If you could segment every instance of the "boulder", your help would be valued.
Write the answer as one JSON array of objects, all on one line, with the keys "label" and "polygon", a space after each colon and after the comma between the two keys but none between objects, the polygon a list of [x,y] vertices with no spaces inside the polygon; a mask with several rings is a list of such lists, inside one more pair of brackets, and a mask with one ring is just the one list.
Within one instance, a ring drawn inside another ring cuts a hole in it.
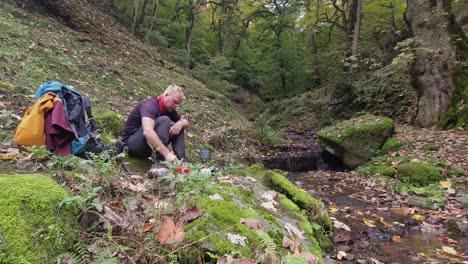
[{"label": "boulder", "polygon": [[344,165],[349,168],[355,168],[367,162],[394,132],[395,126],[393,120],[387,117],[368,115],[370,114],[344,121],[333,126],[322,129],[318,134],[319,142],[321,148],[329,152],[343,161]]},{"label": "boulder", "polygon": [[[262,165],[257,164],[245,170],[238,171],[233,174],[216,178],[218,183],[215,187],[208,190],[195,201],[197,206],[204,214],[199,218],[185,226],[186,238],[189,242],[200,242],[200,247],[219,256],[236,252],[243,257],[255,259],[259,251],[267,252],[267,257],[272,260],[281,260],[281,255],[286,252],[293,253],[291,248],[284,248],[282,244],[285,237],[297,242],[301,247],[303,253],[307,252],[321,259],[325,249],[331,245],[330,238],[331,223],[326,211],[320,201],[313,197],[307,192],[296,187],[280,174],[271,172],[265,172]],[[276,187],[281,181],[282,188],[271,189],[272,180]],[[291,192],[298,193],[291,197]]]},{"label": "boulder", "polygon": [[424,186],[429,184],[435,182],[439,181],[443,179],[443,177],[436,167],[430,165],[425,163],[412,161],[408,162],[400,163],[396,169],[399,178],[412,184],[418,186]]},{"label": "boulder", "polygon": [[78,235],[74,226],[76,220],[77,210],[70,208],[58,208],[59,203],[69,196],[68,192],[53,180],[50,177],[39,175],[0,174],[0,217],[0,263],[47,263],[54,262],[56,256],[70,249]]}]

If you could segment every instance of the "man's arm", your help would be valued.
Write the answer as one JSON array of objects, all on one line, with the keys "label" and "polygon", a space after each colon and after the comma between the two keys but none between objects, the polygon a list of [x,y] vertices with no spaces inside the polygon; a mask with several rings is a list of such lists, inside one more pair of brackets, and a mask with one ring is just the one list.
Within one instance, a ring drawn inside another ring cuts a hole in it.
[{"label": "man's arm", "polygon": [[178,135],[182,129],[183,128],[185,129],[189,127],[190,125],[189,121],[186,119],[182,117],[181,117],[179,121],[178,121],[174,124],[171,126],[170,131],[169,131],[171,135]]},{"label": "man's arm", "polygon": [[152,146],[154,150],[157,150],[160,154],[164,156],[165,160],[169,162],[175,162],[177,161],[177,157],[172,153],[168,150],[168,149],[161,141],[154,129],[155,124],[154,120],[148,117],[143,117],[142,119],[142,123],[143,133],[148,143]]}]

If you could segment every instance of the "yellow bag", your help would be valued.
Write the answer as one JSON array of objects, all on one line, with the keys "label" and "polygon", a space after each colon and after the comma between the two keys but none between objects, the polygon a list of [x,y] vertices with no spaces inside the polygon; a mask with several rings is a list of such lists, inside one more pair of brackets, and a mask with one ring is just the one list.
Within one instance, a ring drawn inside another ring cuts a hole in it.
[{"label": "yellow bag", "polygon": [[16,130],[15,137],[15,141],[17,145],[28,146],[40,146],[45,145],[46,141],[46,137],[44,129],[45,120],[44,116],[49,110],[53,108],[55,95],[54,93],[47,93],[41,97],[35,104],[28,108],[24,116],[21,121]]}]

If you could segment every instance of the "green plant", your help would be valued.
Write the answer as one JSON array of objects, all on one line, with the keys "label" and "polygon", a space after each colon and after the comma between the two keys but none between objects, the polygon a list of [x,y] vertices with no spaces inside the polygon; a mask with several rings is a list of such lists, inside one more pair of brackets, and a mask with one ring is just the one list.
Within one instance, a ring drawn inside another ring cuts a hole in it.
[{"label": "green plant", "polygon": [[266,248],[265,249],[265,253],[266,255],[269,259],[269,263],[276,263],[277,261],[277,257],[276,257],[278,254],[277,250],[277,246],[273,238],[270,237],[265,231],[261,230],[256,230],[256,233],[258,237],[259,237],[261,242],[260,247]]},{"label": "green plant", "polygon": [[[59,204],[59,208],[77,208],[81,211],[80,216],[87,212],[92,211],[98,212],[102,212],[103,208],[103,204],[99,201],[98,195],[102,188],[100,187],[94,187],[91,192],[81,191],[82,195],[77,195],[63,199]],[[84,189],[83,186],[78,186],[79,189]]]},{"label": "green plant", "polygon": [[201,169],[205,166],[201,164],[199,165],[190,165],[184,166],[190,171],[187,173],[181,173],[177,172],[178,168],[182,165],[178,164],[167,164],[173,173],[170,174],[162,178],[164,180],[171,181],[175,183],[177,189],[176,204],[179,206],[184,205],[189,206],[193,204],[196,196],[200,194],[204,191],[211,188],[213,185],[211,182],[215,174],[209,173],[201,173]]},{"label": "green plant", "polygon": [[77,161],[78,158],[72,155],[64,156],[51,155],[51,160],[45,165],[50,169],[51,169],[55,168],[63,171],[66,170],[75,171],[79,169],[79,164]]},{"label": "green plant", "polygon": [[257,136],[262,144],[267,145],[272,145],[285,143],[284,132],[280,130],[274,130],[271,126],[265,125],[267,126],[260,126],[256,128],[256,132]]},{"label": "green plant", "polygon": [[33,146],[31,147],[26,147],[27,151],[33,154],[35,161],[36,164],[49,158],[50,158],[51,154],[45,147],[46,146],[35,147],[37,146]]}]

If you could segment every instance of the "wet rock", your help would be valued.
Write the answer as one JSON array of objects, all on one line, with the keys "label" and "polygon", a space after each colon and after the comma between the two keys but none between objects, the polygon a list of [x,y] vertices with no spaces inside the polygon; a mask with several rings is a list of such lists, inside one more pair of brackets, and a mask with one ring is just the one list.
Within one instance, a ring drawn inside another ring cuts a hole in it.
[{"label": "wet rock", "polygon": [[464,194],[458,197],[455,198],[459,201],[459,202],[463,204],[464,208],[468,208],[468,193],[464,193]]},{"label": "wet rock", "polygon": [[414,196],[410,196],[408,203],[408,206],[414,206],[419,207],[425,209],[430,209],[432,205],[428,200],[426,197]]},{"label": "wet rock", "polygon": [[351,249],[351,247],[345,245],[341,245],[336,248],[339,252],[340,251],[349,252]]},{"label": "wet rock", "polygon": [[351,119],[321,130],[318,134],[320,147],[324,149],[342,160],[345,167],[354,168],[367,162],[394,132],[394,123],[392,119],[384,117],[369,115],[366,115]]},{"label": "wet rock", "polygon": [[465,236],[463,237],[468,237],[468,220],[466,219],[461,220],[453,219],[449,219],[447,222],[447,230],[452,233],[458,235]]}]

